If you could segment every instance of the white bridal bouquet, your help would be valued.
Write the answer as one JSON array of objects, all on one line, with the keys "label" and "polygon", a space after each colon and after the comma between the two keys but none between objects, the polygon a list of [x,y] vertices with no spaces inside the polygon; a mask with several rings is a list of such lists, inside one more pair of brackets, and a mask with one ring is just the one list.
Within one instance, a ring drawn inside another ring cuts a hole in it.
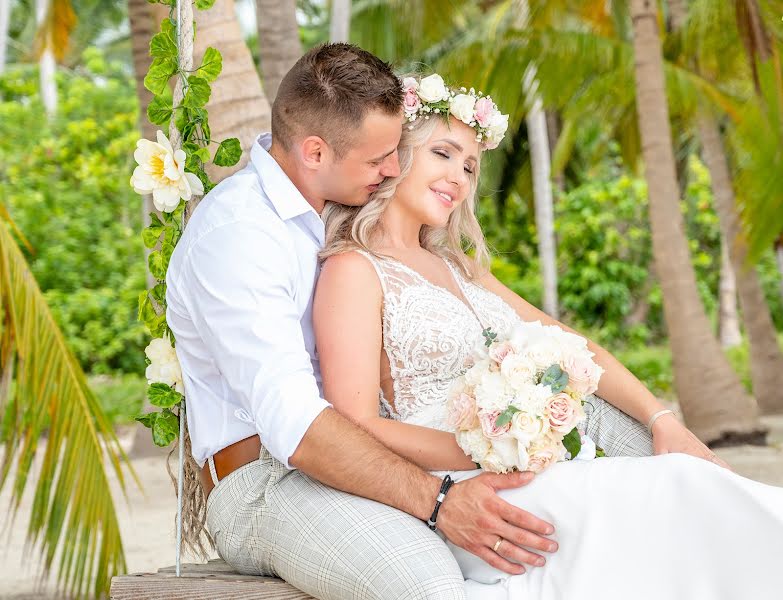
[{"label": "white bridal bouquet", "polygon": [[603,369],[592,360],[594,354],[587,349],[587,341],[556,326],[546,326],[538,322],[519,322],[503,340],[488,328],[483,333],[486,342],[474,351],[474,363],[452,386],[448,399],[449,420],[461,449],[485,470],[498,473],[520,470],[541,472],[553,463],[571,458],[588,459],[596,456],[595,445],[578,431],[585,419],[583,404],[588,396],[596,391]]}]

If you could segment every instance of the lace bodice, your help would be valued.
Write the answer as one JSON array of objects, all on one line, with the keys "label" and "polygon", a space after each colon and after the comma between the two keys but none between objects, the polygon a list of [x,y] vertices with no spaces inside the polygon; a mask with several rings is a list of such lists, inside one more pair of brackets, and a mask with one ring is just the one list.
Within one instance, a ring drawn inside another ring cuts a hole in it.
[{"label": "lace bodice", "polygon": [[482,331],[489,326],[496,332],[507,331],[519,318],[513,309],[497,295],[466,279],[458,268],[449,261],[445,261],[467,303],[445,288],[433,284],[420,274],[397,260],[361,252],[374,265],[383,289],[383,344],[390,363],[394,394],[393,405],[380,395],[382,415],[401,421],[449,431],[446,416],[447,393],[452,382],[466,370],[473,348],[483,341]]}]

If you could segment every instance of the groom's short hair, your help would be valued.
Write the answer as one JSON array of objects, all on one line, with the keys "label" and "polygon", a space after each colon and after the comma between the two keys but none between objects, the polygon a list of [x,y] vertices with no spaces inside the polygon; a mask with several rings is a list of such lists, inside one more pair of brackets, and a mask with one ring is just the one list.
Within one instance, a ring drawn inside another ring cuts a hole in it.
[{"label": "groom's short hair", "polygon": [[272,107],[271,127],[273,139],[288,151],[296,138],[316,135],[324,139],[334,150],[338,158],[344,156],[354,142],[354,137],[368,112],[376,109],[391,116],[401,112],[403,95],[401,83],[389,64],[357,46],[345,43],[333,43],[319,46],[305,53],[282,79]]}]

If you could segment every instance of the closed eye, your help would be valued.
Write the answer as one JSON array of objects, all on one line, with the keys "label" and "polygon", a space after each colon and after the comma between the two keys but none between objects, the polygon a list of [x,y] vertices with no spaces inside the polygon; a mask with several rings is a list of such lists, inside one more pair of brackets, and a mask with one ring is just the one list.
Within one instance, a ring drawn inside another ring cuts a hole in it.
[{"label": "closed eye", "polygon": [[[449,154],[446,150],[435,149],[433,153],[447,160],[451,158]],[[473,174],[474,170],[466,164],[463,170],[468,174]]]}]

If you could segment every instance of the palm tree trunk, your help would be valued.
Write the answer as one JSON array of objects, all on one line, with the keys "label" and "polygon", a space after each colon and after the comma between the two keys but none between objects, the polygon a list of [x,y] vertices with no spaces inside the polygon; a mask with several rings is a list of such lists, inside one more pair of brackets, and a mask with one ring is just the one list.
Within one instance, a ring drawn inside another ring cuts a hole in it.
[{"label": "palm tree trunk", "polygon": [[783,413],[783,355],[777,341],[776,332],[764,294],[755,268],[746,265],[747,247],[741,228],[728,165],[717,122],[711,114],[703,111],[698,116],[699,131],[705,162],[711,174],[713,191],[722,231],[736,276],[742,311],[750,347],[750,363],[753,392],[763,413]]},{"label": "palm tree trunk", "polygon": [[721,265],[719,289],[719,338],[721,347],[725,349],[737,346],[742,342],[737,304],[736,278],[730,259],[727,244],[723,238],[721,248]]},{"label": "palm tree trunk", "polygon": [[556,247],[554,228],[553,200],[551,178],[551,161],[546,119],[541,100],[537,92],[536,69],[530,65],[524,79],[525,94],[533,100],[526,116],[533,180],[536,226],[539,257],[543,282],[543,311],[555,318],[559,317],[557,288]]},{"label": "palm tree trunk", "polygon": [[244,41],[236,15],[233,0],[222,0],[208,10],[196,11],[195,18],[198,33],[194,50],[194,65],[199,65],[208,46],[219,48],[223,58],[223,68],[219,77],[212,85],[212,95],[207,105],[212,139],[219,141],[232,137],[239,138],[244,156],[234,167],[228,168],[209,165],[207,171],[211,179],[216,182],[239,170],[247,163],[249,150],[259,134],[270,129],[270,107],[261,85],[251,54]]},{"label": "palm tree trunk", "polygon": [[11,0],[0,0],[0,74],[4,73],[7,59],[7,51],[10,20],[11,4]]},{"label": "palm tree trunk", "polygon": [[302,54],[298,24],[296,20],[296,0],[256,0],[258,32],[260,48],[261,68],[266,96],[270,104],[274,101],[280,82],[284,76]]},{"label": "palm tree trunk", "polygon": [[332,0],[330,26],[330,42],[347,42],[349,38],[351,15],[351,0]]},{"label": "palm tree trunk", "polygon": [[758,419],[758,407],[753,399],[745,393],[737,376],[729,364],[712,332],[698,293],[680,207],[664,81],[660,38],[658,33],[657,2],[653,0],[632,0],[631,11],[634,30],[635,76],[637,90],[636,101],[648,189],[655,268],[662,287],[665,319],[672,349],[675,387],[684,418],[695,434],[707,443],[721,443],[757,440],[763,431]]},{"label": "palm tree trunk", "polygon": [[780,284],[781,298],[783,298],[783,235],[775,242],[775,253],[778,270],[780,277]]},{"label": "palm tree trunk", "polygon": [[[53,51],[51,47],[51,39],[47,38],[44,42],[44,46],[39,60],[40,80],[40,91],[43,105],[47,114],[50,118],[56,113],[58,100],[57,98],[56,75],[56,65]],[[49,4],[48,0],[36,0],[36,23],[40,27],[46,17]]]}]

